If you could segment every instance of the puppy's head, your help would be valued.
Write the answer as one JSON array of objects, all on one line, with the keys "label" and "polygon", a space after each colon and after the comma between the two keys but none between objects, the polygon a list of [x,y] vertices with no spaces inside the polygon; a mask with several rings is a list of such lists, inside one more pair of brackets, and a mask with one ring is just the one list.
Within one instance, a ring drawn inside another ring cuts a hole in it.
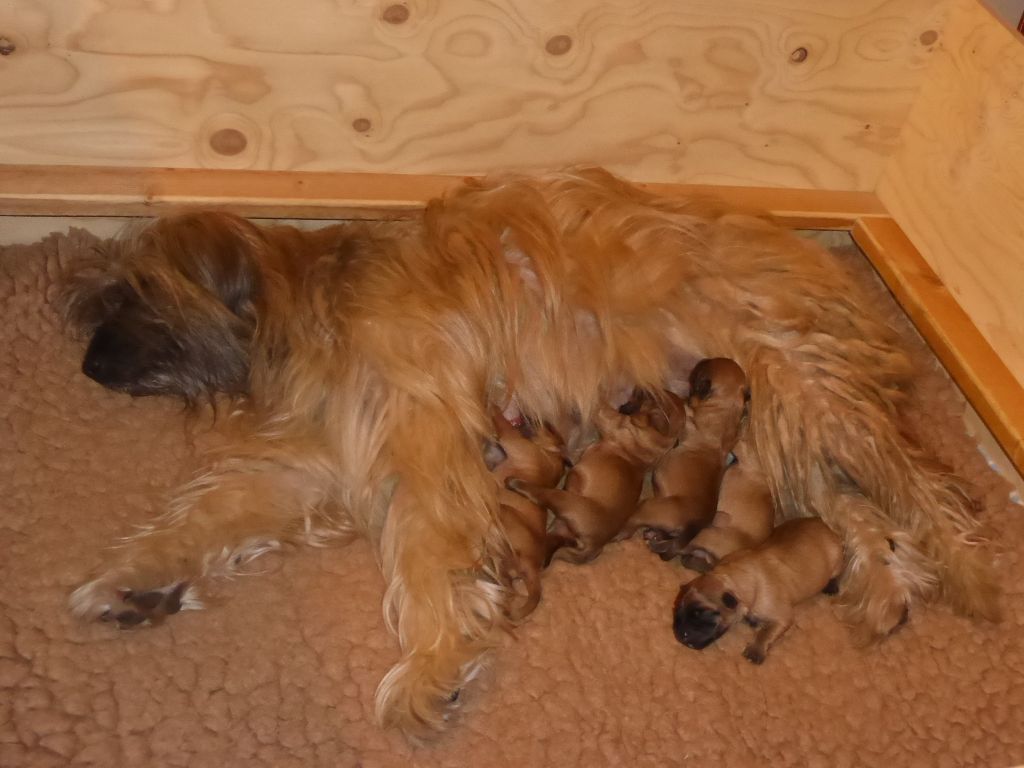
[{"label": "puppy's head", "polygon": [[191,403],[217,392],[242,395],[247,389],[251,344],[260,320],[262,278],[258,256],[265,245],[257,228],[242,219],[224,214],[202,213],[159,219],[134,236],[119,239],[90,258],[74,264],[63,285],[62,300],[65,320],[90,340],[81,368],[86,375],[108,388],[134,395],[177,394]]},{"label": "puppy's head", "polygon": [[690,404],[697,407],[713,399],[736,404],[741,408],[750,400],[750,392],[744,370],[734,361],[727,358],[711,358],[703,360],[695,366],[690,376]]},{"label": "puppy's head", "polygon": [[664,397],[656,397],[647,393],[635,394],[631,400],[617,409],[604,407],[595,412],[594,423],[603,441],[619,445],[624,451],[641,461],[649,463],[658,459],[675,444],[685,427],[685,406],[673,393],[665,393]]},{"label": "puppy's head", "polygon": [[734,623],[742,618],[743,609],[736,595],[718,578],[712,574],[705,574],[682,586],[674,606],[673,629],[677,640],[688,647],[700,650],[711,644],[728,631]]}]

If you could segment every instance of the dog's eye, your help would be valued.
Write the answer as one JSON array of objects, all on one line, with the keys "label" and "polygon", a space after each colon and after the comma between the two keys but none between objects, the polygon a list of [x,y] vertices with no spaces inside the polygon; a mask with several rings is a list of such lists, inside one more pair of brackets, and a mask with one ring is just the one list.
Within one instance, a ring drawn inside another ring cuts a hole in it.
[{"label": "dog's eye", "polygon": [[725,607],[732,609],[736,608],[738,604],[738,600],[734,594],[730,592],[724,592],[722,596],[722,602]]}]

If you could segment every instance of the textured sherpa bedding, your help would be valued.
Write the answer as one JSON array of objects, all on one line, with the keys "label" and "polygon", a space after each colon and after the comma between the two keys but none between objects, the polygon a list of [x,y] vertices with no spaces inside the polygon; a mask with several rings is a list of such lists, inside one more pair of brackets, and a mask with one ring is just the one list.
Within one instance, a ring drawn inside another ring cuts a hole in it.
[{"label": "textured sherpa bedding", "polygon": [[799,609],[797,623],[760,669],[743,660],[744,628],[702,653],[680,647],[670,632],[671,603],[685,571],[649,555],[637,541],[616,545],[589,567],[556,564],[547,575],[545,597],[538,611],[500,649],[482,680],[464,693],[465,706],[449,733],[430,746],[416,748],[372,724],[373,689],[399,654],[381,619],[382,580],[367,545],[289,552],[259,562],[260,572],[222,584],[210,610],[180,614],[162,626],[129,632],[74,622],[65,609],[67,595],[83,575],[100,564],[105,546],[159,509],[164,493],[194,470],[199,450],[217,437],[206,421],[191,424],[176,402],[130,398],[103,390],[78,372],[81,346],[63,336],[51,305],[59,265],[95,240],[75,230],[33,245],[0,250],[0,767],[68,765],[115,766],[481,766],[815,766],[1006,766],[1024,762],[1024,569],[1019,551],[1024,538],[1024,516],[964,433],[961,398],[857,253],[846,250],[882,312],[901,326],[919,362],[921,389],[909,419],[938,454],[975,482],[1005,549],[1000,562],[1008,615],[1001,626],[971,624],[940,607],[917,609],[907,628],[874,650],[856,649],[824,596]]}]

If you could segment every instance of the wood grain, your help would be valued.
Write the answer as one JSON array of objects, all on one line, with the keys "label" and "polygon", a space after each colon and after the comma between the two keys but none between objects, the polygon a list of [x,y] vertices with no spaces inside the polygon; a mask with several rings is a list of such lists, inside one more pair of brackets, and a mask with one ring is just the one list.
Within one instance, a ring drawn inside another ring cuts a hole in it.
[{"label": "wood grain", "polygon": [[1024,380],[1024,192],[1024,40],[1002,25],[974,0],[955,0],[942,49],[933,61],[926,83],[903,131],[899,148],[887,164],[878,189],[881,199],[1019,382]]},{"label": "wood grain", "polygon": [[[439,175],[320,173],[285,171],[248,171],[62,166],[0,166],[0,215],[150,216],[178,208],[201,206],[228,210],[243,216],[324,219],[355,218],[392,218],[406,216],[461,183],[463,177]],[[737,210],[770,213],[787,226],[817,228],[850,228],[858,218],[885,215],[884,209],[872,193],[857,192],[651,183],[640,186],[665,196],[713,195]]]},{"label": "wood grain", "polygon": [[64,0],[8,0],[0,6],[0,33],[16,42],[15,52],[0,58],[0,162],[283,170],[442,173],[548,168],[581,162],[601,163],[634,180],[872,190],[941,34],[947,0],[540,0],[168,0],[83,3]]},{"label": "wood grain", "polygon": [[1018,470],[1024,472],[1024,389],[997,352],[987,341],[961,306],[893,219],[879,217],[860,221],[853,231],[854,237],[914,323]]}]

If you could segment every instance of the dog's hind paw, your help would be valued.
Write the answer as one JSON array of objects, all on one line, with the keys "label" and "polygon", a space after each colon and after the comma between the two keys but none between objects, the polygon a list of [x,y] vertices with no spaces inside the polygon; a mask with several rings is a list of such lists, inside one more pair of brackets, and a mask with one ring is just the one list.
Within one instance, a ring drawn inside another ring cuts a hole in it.
[{"label": "dog's hind paw", "polygon": [[743,650],[743,655],[747,660],[756,665],[760,665],[764,663],[766,656],[765,652],[760,647],[753,645],[749,645]]},{"label": "dog's hind paw", "polygon": [[165,618],[182,610],[194,610],[203,608],[195,589],[184,581],[151,590],[136,590],[125,587],[114,587],[108,580],[101,578],[88,583],[75,590],[69,601],[72,613],[81,618],[115,623],[119,629],[126,629],[148,624],[155,625],[161,623]]}]

